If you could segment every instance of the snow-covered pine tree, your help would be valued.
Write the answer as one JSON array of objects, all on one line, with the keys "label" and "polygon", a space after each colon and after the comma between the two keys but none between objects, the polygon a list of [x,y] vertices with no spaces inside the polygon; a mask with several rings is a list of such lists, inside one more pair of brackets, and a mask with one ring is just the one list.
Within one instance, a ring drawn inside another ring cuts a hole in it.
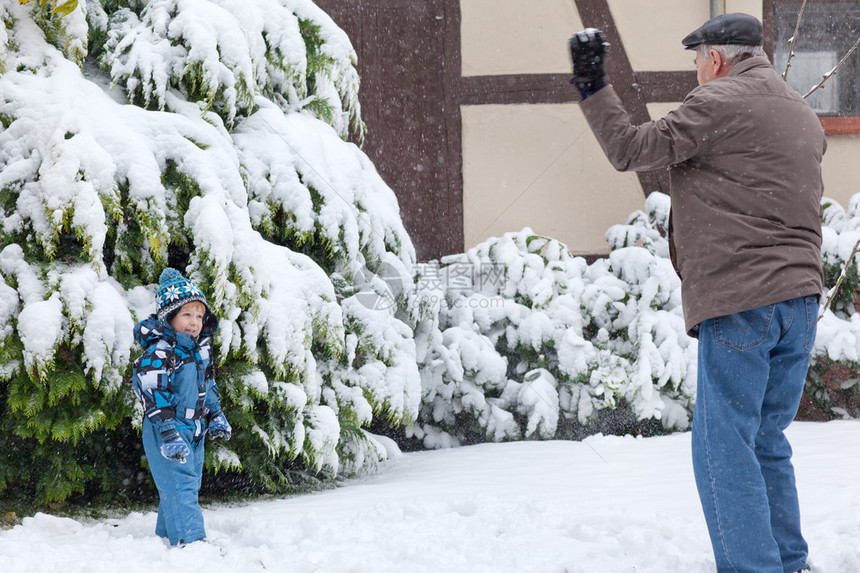
[{"label": "snow-covered pine tree", "polygon": [[[208,468],[235,471],[245,486],[277,490],[290,487],[292,471],[338,476],[372,467],[385,453],[364,428],[377,418],[394,425],[410,423],[417,415],[421,389],[408,313],[410,290],[394,294],[372,274],[384,270],[410,282],[415,253],[400,219],[396,198],[349,136],[362,137],[355,54],[346,35],[309,0],[82,0],[67,17],[51,11],[51,4],[2,0],[0,37],[0,277],[0,489],[45,501],[62,500],[77,492],[131,491],[143,477],[138,439],[130,424],[141,417],[125,379],[136,351],[130,334],[134,323],[154,310],[154,282],[164,266],[176,266],[200,285],[221,321],[217,341],[218,381],[235,439],[208,450]],[[368,304],[367,293],[388,301],[390,305]]]}]

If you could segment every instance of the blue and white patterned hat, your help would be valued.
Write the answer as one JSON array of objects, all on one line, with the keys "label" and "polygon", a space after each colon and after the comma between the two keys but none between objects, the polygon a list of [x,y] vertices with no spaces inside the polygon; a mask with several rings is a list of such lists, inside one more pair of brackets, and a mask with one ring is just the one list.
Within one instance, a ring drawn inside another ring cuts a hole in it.
[{"label": "blue and white patterned hat", "polygon": [[156,293],[156,306],[158,319],[163,321],[167,320],[170,314],[189,302],[198,301],[204,304],[208,308],[204,294],[192,281],[182,276],[180,272],[173,268],[168,267],[161,274],[159,280],[159,287]]}]

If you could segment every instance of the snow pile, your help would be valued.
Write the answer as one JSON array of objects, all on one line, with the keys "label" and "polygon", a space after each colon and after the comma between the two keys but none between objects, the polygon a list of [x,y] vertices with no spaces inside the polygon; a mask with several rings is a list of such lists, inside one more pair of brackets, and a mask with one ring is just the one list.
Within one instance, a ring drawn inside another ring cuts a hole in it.
[{"label": "snow pile", "polygon": [[689,426],[695,388],[696,344],[685,333],[680,302],[680,283],[667,258],[666,240],[659,235],[668,219],[668,197],[657,193],[650,195],[644,212],[633,213],[628,224],[611,228],[607,236],[614,249],[609,258],[588,265],[583,258],[572,256],[563,244],[527,229],[485,242],[466,253],[419,267],[417,297],[438,309],[437,324],[417,333],[424,397],[419,423],[408,431],[429,447],[493,440],[579,436],[592,432],[601,415],[614,412],[632,426],[646,419],[659,420],[665,429],[683,429]]},{"label": "snow pile", "polygon": [[[337,489],[300,496],[233,505],[204,505],[204,515],[209,542],[171,549],[155,536],[155,503],[143,511],[101,519],[79,519],[39,514],[0,534],[0,569],[6,573],[82,573],[116,571],[143,573],[160,570],[211,571],[225,573],[302,573],[321,572],[384,573],[467,573],[714,573],[714,560],[693,477],[689,432],[667,436],[640,438],[596,435],[581,442],[562,441],[489,444],[439,451],[410,453],[388,461],[382,475],[346,483]],[[860,422],[836,421],[827,423],[794,423],[787,432],[793,447],[803,531],[809,545],[809,561],[818,573],[852,573],[860,571],[860,480],[860,459],[855,454],[860,437]]]}]

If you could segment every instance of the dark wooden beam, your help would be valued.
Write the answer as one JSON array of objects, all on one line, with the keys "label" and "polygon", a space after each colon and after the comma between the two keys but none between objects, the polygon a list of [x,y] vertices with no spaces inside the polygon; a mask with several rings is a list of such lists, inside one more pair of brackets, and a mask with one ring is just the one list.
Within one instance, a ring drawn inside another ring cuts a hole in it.
[{"label": "dark wooden beam", "polygon": [[[362,115],[369,128],[364,149],[384,179],[397,194],[404,223],[415,244],[420,261],[462,251],[464,241],[462,130],[461,106],[495,104],[546,104],[578,102],[579,94],[569,82],[570,73],[462,77],[460,0],[350,0],[315,0],[349,35],[358,54],[358,67],[362,80],[361,93]],[[648,122],[647,102],[680,101],[696,83],[694,72],[633,72],[606,0],[575,0],[585,26],[602,27],[612,45],[607,63],[607,73],[635,122]],[[654,190],[668,191],[668,180],[664,171],[638,174],[645,195]]]},{"label": "dark wooden beam", "polygon": [[316,0],[317,5],[324,10],[347,32],[358,54],[358,69],[361,79],[360,99],[363,118],[368,128],[363,148],[382,177],[397,195],[403,222],[413,241],[419,260],[427,260],[463,250],[462,178],[460,174],[460,131],[459,108],[451,105],[450,91],[457,83],[459,75],[459,2],[448,0],[357,0],[346,2],[339,0]]},{"label": "dark wooden beam", "polygon": [[438,253],[434,258],[463,251],[464,245],[464,220],[462,159],[462,120],[459,100],[456,95],[459,90],[462,71],[461,40],[461,21],[460,0],[443,0],[443,10],[444,24],[442,68],[444,124],[445,141],[444,150],[444,163],[440,167],[443,171],[449,205],[448,212],[449,239],[445,243],[445,248],[437,249]]},{"label": "dark wooden beam", "polygon": [[569,83],[570,74],[522,74],[514,75],[479,76],[462,77],[457,94],[458,101],[463,105],[502,104],[543,103],[566,103],[577,102],[580,98],[576,88]]},{"label": "dark wooden beam", "polygon": [[691,90],[698,85],[695,71],[670,71],[666,72],[635,72],[635,78],[637,88],[647,103],[670,102],[681,102]]},{"label": "dark wooden beam", "polygon": [[[578,92],[569,82],[570,74],[520,74],[518,75],[503,75],[463,77],[458,88],[457,99],[463,105],[502,104],[545,104],[578,102],[580,98]],[[641,96],[645,103],[666,102],[680,102],[697,84],[695,71],[688,72],[635,72],[634,77],[634,87]]]}]

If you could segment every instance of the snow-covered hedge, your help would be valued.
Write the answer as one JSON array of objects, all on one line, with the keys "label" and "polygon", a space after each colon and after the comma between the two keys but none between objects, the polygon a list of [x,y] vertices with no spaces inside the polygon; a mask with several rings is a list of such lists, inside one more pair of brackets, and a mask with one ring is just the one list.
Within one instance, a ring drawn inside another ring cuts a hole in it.
[{"label": "snow-covered hedge", "polygon": [[611,427],[633,430],[644,420],[658,420],[666,430],[688,428],[695,389],[696,345],[685,333],[680,303],[680,283],[670,264],[664,232],[668,215],[668,196],[652,193],[646,204],[646,212],[635,213],[627,225],[612,227],[607,236],[614,249],[609,257],[588,265],[584,258],[572,256],[565,245],[527,230],[491,239],[463,254],[419,267],[418,298],[432,302],[438,307],[438,328],[424,328],[418,341],[424,397],[420,421],[408,431],[430,447],[487,440],[581,436],[600,428],[601,417],[609,414]]},{"label": "snow-covered hedge", "polygon": [[[670,197],[654,192],[645,201],[645,210],[632,213],[626,224],[613,226],[606,233],[611,255],[588,265],[584,259],[572,256],[564,245],[526,229],[489,240],[463,254],[419,267],[418,298],[434,303],[438,310],[433,327],[416,332],[424,396],[419,422],[407,430],[407,436],[420,439],[425,447],[440,447],[485,441],[576,437],[595,432],[652,432],[689,428],[695,403],[697,343],[686,335],[680,303],[680,282],[670,263],[667,236]],[[820,323],[801,414],[818,419],[860,415],[860,306],[857,299],[860,277],[857,259],[847,267],[845,280]],[[823,201],[823,260],[826,284],[834,286],[860,236],[860,197],[855,195],[847,211],[830,198]]]},{"label": "snow-covered hedge", "polygon": [[[831,198],[822,201],[823,238],[822,245],[822,260],[826,284],[829,291],[822,302],[832,296],[832,303],[819,321],[812,362],[805,391],[807,402],[802,409],[804,414],[815,419],[837,417],[860,417],[860,334],[860,300],[858,296],[860,285],[860,268],[856,255],[850,265],[846,264],[855,248],[860,244],[860,193],[851,197],[847,210]],[[840,276],[844,271],[845,277],[838,291],[834,290]]]}]

